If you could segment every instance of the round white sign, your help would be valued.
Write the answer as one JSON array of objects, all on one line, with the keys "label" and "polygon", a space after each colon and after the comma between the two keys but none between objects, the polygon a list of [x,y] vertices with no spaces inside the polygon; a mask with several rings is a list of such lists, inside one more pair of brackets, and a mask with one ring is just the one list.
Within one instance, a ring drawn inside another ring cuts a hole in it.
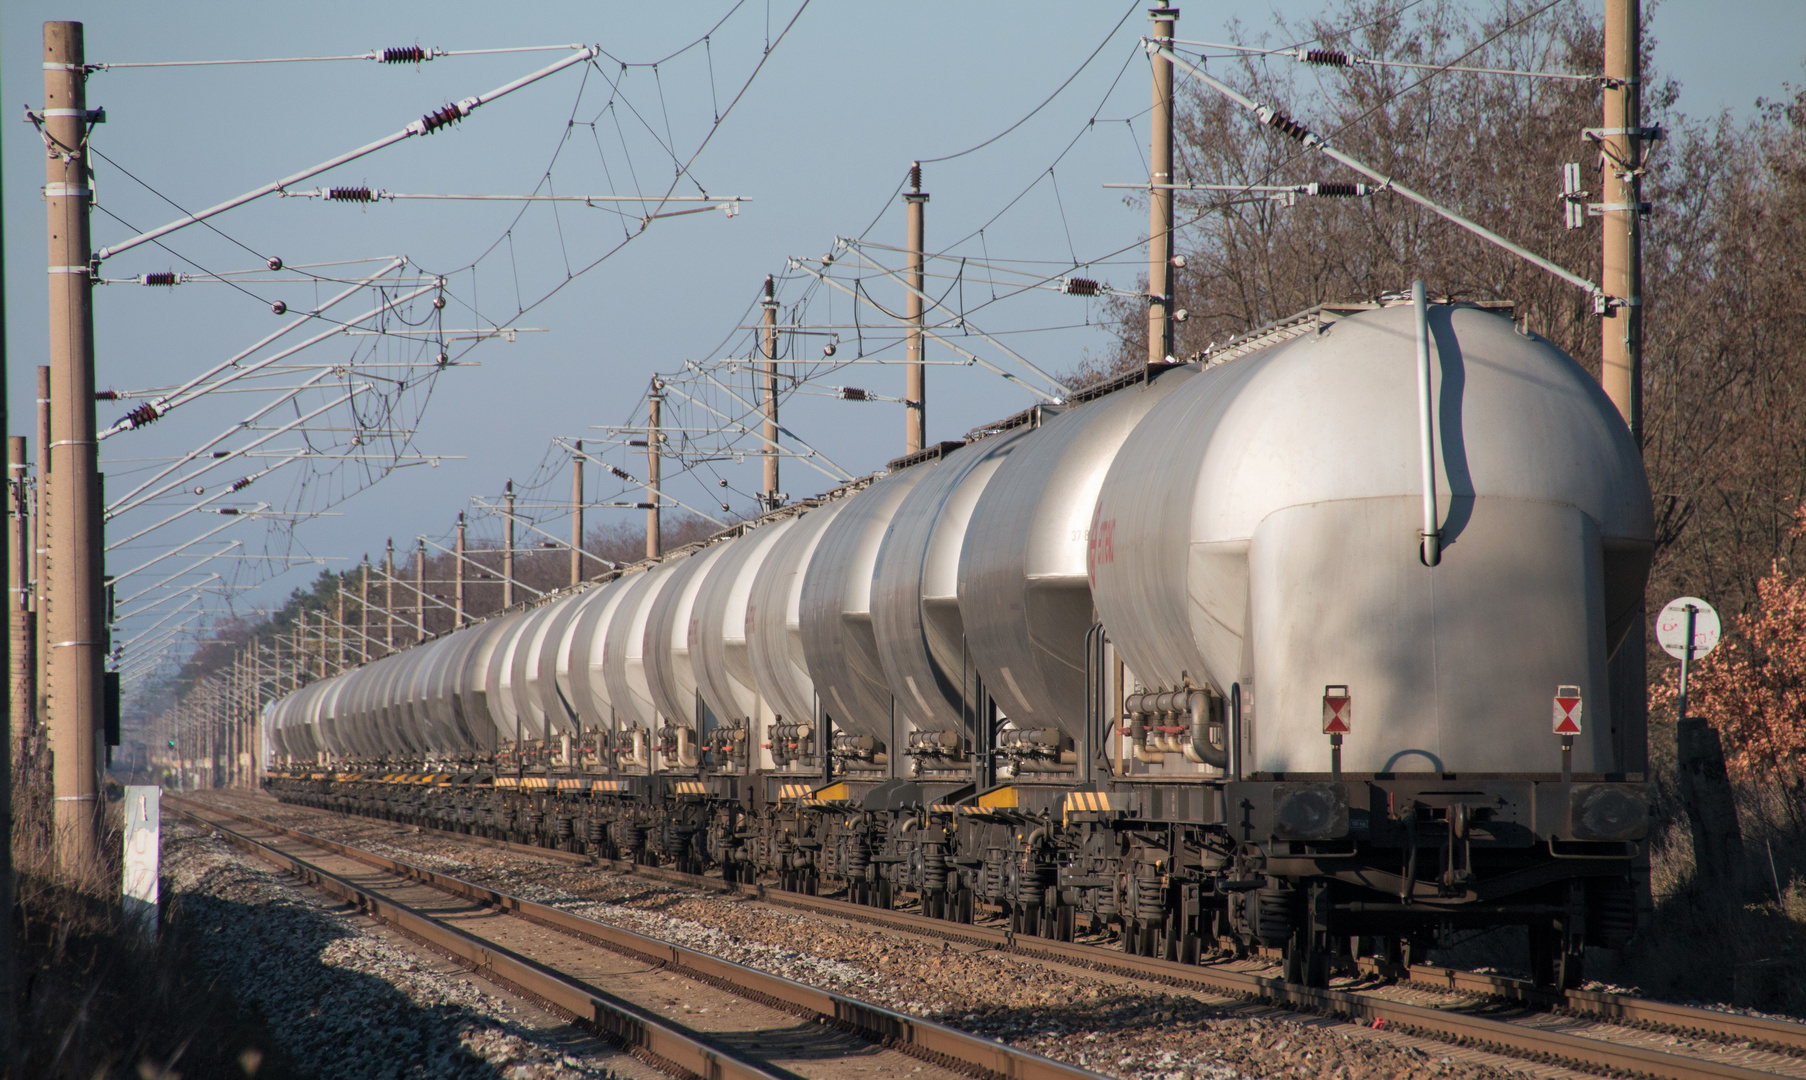
[{"label": "round white sign", "polygon": [[1656,634],[1659,643],[1666,652],[1678,659],[1685,659],[1688,616],[1688,607],[1695,608],[1692,659],[1697,660],[1712,652],[1720,640],[1721,628],[1719,616],[1713,607],[1703,600],[1693,597],[1681,597],[1667,604],[1657,617]]}]

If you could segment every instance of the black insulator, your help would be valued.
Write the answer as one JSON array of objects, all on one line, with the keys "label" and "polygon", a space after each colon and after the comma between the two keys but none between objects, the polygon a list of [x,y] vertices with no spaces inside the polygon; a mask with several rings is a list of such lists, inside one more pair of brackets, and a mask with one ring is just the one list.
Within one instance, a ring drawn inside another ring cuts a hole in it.
[{"label": "black insulator", "polygon": [[916,162],[911,165],[909,172],[909,179],[912,189],[916,191],[920,191],[922,184],[922,169],[920,163]]},{"label": "black insulator", "polygon": [[239,515],[242,511],[238,508],[232,507],[221,507],[216,512],[222,515]]},{"label": "black insulator", "polygon": [[370,188],[366,186],[358,187],[336,187],[328,189],[327,196],[328,200],[337,201],[370,202],[376,197]]},{"label": "black insulator", "polygon": [[1311,135],[1308,129],[1282,112],[1274,110],[1265,122],[1282,133],[1298,141],[1303,142]]},{"label": "black insulator", "polygon": [[842,388],[842,397],[844,400],[857,401],[863,401],[868,400],[868,393],[863,389],[850,387]]},{"label": "black insulator", "polygon": [[1089,297],[1097,295],[1100,289],[1100,284],[1096,280],[1075,277],[1067,279],[1063,291],[1070,295]]},{"label": "black insulator", "polygon": [[161,414],[154,404],[148,402],[131,410],[124,419],[133,428],[142,427],[158,419]]},{"label": "black insulator", "polygon": [[142,284],[149,286],[173,286],[179,283],[178,273],[171,271],[145,273],[142,278]]},{"label": "black insulator", "polygon": [[429,134],[441,127],[451,124],[461,119],[463,114],[456,105],[448,104],[440,109],[425,115],[422,120],[423,134]]},{"label": "black insulator", "polygon": [[426,50],[418,46],[387,48],[383,49],[379,61],[384,64],[421,63],[431,58]]},{"label": "black insulator", "polygon": [[117,392],[112,390],[103,390],[94,392],[94,399],[97,401],[106,401],[117,400],[118,396]]},{"label": "black insulator", "polygon": [[1361,194],[1361,186],[1351,182],[1319,182],[1312,185],[1312,194],[1321,197],[1332,197],[1345,198],[1354,197]]},{"label": "black insulator", "polygon": [[283,269],[283,260],[279,257],[270,257],[267,261],[268,268],[272,271],[279,271]]},{"label": "black insulator", "polygon": [[1314,49],[1306,51],[1305,62],[1317,65],[1336,66],[1340,67],[1349,65],[1353,62],[1351,56],[1344,52],[1333,50]]},{"label": "black insulator", "polygon": [[286,314],[288,308],[284,301],[278,300],[271,304],[271,310],[278,316]]},{"label": "black insulator", "polygon": [[230,491],[235,492],[239,491],[250,485],[254,479],[253,477],[244,477],[234,482],[231,486]]}]

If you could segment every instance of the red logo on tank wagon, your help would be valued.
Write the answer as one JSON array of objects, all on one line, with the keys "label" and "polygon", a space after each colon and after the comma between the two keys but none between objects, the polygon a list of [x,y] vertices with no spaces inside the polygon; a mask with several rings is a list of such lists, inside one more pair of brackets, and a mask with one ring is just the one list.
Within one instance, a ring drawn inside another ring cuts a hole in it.
[{"label": "red logo on tank wagon", "polygon": [[1113,518],[1105,521],[1094,520],[1087,542],[1087,557],[1089,574],[1093,587],[1096,582],[1096,568],[1100,565],[1113,562],[1114,558],[1113,545],[1113,535],[1116,522]]}]

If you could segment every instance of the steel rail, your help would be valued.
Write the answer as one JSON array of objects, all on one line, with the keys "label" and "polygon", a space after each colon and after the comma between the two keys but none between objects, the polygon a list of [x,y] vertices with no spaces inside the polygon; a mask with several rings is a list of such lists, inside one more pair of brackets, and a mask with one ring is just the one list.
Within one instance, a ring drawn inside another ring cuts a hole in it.
[{"label": "steel rail", "polygon": [[[225,829],[203,816],[208,812],[218,813],[485,906],[517,914],[548,927],[660,965],[677,974],[699,979],[753,1000],[774,1001],[858,1035],[924,1059],[987,1077],[1011,1080],[1103,1080],[1101,1074],[920,1018],[774,975],[686,947],[617,927],[336,841],[207,804],[195,803],[171,796],[172,811],[210,828]],[[238,837],[293,864],[326,874],[305,861],[235,832]]]},{"label": "steel rail", "polygon": [[[1089,944],[1061,942],[985,926],[959,923],[751,884],[729,884],[721,880],[610,859],[597,859],[530,845],[482,838],[426,825],[439,833],[566,861],[588,858],[597,866],[666,883],[747,896],[772,905],[899,930],[1047,961],[1342,1017],[1517,1057],[1556,1062],[1607,1073],[1636,1072],[1681,1080],[1773,1078],[1776,1073],[1434,1008],[1402,1003],[1349,991],[1314,989],[1250,973],[1121,953]],[[1553,992],[1516,979],[1421,965],[1409,969],[1408,979],[1421,985],[1494,998],[1502,998],[1632,1027],[1650,1027],[1797,1056],[1806,1056],[1806,1025],[1591,991]]]},{"label": "steel rail", "polygon": [[656,1056],[665,1064],[711,1080],[779,1080],[783,1079],[662,1021],[658,1016],[529,958],[465,932],[226,826],[180,806],[185,801],[173,796],[164,801],[173,814],[220,834],[228,843],[282,869],[316,888],[450,955],[484,977],[525,992],[627,1046]]},{"label": "steel rail", "polygon": [[[1424,987],[1484,997],[1507,999],[1571,1014],[1728,1042],[1749,1042],[1752,1047],[1806,1058],[1806,1024],[1596,991],[1578,990],[1558,991],[1512,977],[1429,965],[1413,965],[1408,970],[1365,959],[1358,962],[1366,974],[1397,976]],[[1019,937],[1001,929],[960,923],[750,884],[731,884],[716,878],[458,832],[424,824],[425,829],[468,842],[579,865],[591,865],[660,882],[745,897],[834,917],[894,927],[930,936],[946,937],[957,930],[968,943],[1011,951],[1040,950],[1042,959],[1091,965],[1100,953],[1132,975],[1145,965],[1147,972],[1163,979],[1169,972],[1194,973],[1202,968],[1130,955],[1088,944],[1059,942],[1032,936]]]}]

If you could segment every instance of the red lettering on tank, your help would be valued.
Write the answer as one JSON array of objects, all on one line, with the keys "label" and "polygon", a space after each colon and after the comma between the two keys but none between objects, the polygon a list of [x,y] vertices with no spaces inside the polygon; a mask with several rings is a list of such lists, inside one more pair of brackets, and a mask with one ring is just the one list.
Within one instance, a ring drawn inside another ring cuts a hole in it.
[{"label": "red lettering on tank", "polygon": [[1113,538],[1115,519],[1095,521],[1089,533],[1087,544],[1087,558],[1090,583],[1095,587],[1097,566],[1114,562]]}]

